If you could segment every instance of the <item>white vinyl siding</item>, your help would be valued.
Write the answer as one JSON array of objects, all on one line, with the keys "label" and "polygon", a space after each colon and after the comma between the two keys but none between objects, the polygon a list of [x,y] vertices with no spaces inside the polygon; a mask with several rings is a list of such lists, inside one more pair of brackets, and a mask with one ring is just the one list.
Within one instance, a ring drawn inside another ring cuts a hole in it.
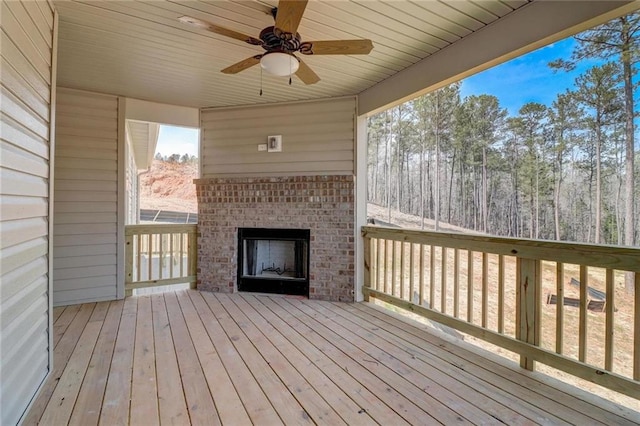
[{"label": "white vinyl siding", "polygon": [[[352,175],[354,171],[354,149],[356,101],[352,96],[318,101],[238,108],[206,109],[201,111],[202,177],[243,176],[282,176],[327,174],[340,175]],[[258,152],[258,144],[264,144],[270,135],[282,135],[282,152]]]},{"label": "white vinyl siding", "polygon": [[117,299],[117,262],[118,150],[118,97],[59,88],[57,95],[54,219],[54,305],[63,305],[93,301]]},{"label": "white vinyl siding", "polygon": [[48,209],[50,176],[49,157],[52,142],[50,136],[51,99],[53,63],[54,15],[52,4],[46,2],[2,2],[0,6],[1,25],[0,102],[0,363],[0,425],[17,424],[50,370],[49,235]]}]

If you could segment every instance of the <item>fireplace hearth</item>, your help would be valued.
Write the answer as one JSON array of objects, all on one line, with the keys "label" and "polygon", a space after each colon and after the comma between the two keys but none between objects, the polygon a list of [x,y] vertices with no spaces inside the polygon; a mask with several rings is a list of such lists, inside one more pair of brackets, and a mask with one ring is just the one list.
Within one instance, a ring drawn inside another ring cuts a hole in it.
[{"label": "fireplace hearth", "polygon": [[238,228],[238,234],[237,281],[238,291],[300,295],[309,296],[309,251],[310,231],[305,229],[253,228]]}]

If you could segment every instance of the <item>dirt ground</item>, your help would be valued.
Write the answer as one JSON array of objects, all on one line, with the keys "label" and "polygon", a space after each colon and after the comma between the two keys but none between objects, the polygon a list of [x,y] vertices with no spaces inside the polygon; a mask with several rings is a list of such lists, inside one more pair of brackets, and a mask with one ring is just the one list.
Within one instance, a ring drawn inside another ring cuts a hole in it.
[{"label": "dirt ground", "polygon": [[197,164],[176,163],[154,160],[149,171],[139,174],[140,194],[140,209],[156,209],[180,212],[197,213],[197,203],[195,185],[192,181],[198,177]]},{"label": "dirt ground", "polygon": [[[614,275],[615,295],[613,372],[626,377],[632,377],[633,355],[633,294],[626,293],[623,272],[618,272]],[[438,247],[434,249],[432,264],[430,248],[426,247],[424,255],[425,272],[423,278],[425,286],[423,290],[424,304],[429,307],[431,273],[428,266],[433,264],[434,274],[433,308],[454,317],[454,261],[454,249],[446,249],[444,281],[442,277],[442,249]],[[545,304],[547,294],[557,294],[556,281],[556,262],[543,262],[542,281],[542,307],[541,346],[552,351],[556,350],[556,322],[558,306],[554,304]],[[587,311],[587,353],[586,362],[604,370],[605,313]],[[599,395],[640,412],[640,400],[632,398],[541,364],[537,362],[536,369],[580,388]],[[504,321],[504,334],[515,338],[516,311],[515,307],[516,293],[515,285],[516,267],[515,257],[505,256]],[[411,299],[418,303],[420,275],[416,268],[413,273],[413,287],[411,289],[410,244],[405,242],[404,267],[398,269],[393,280],[391,267],[387,267],[387,291],[391,291],[391,282],[396,283],[393,292],[400,297],[400,269],[404,272],[404,299]],[[498,332],[498,255],[488,255],[487,305],[487,328]],[[570,358],[578,359],[579,311],[577,307],[563,306],[564,317],[562,353]],[[475,252],[473,258],[473,297],[472,322],[481,326],[483,314],[482,284],[482,253]],[[467,280],[468,268],[466,251],[459,251],[459,270],[458,319],[468,320],[467,299]],[[579,278],[579,266],[566,264],[564,271],[564,296],[579,298],[579,287],[570,285],[571,278]],[[465,340],[517,362],[520,358],[516,354],[469,336],[465,336]],[[589,287],[605,291],[605,271],[600,268],[588,268]],[[392,224],[409,228],[420,228],[420,218],[392,212]],[[381,221],[388,222],[388,211],[378,206],[369,205],[368,215]],[[414,265],[419,265],[419,249],[414,246]],[[400,243],[396,245],[396,263],[400,261]],[[391,265],[390,243],[387,264]],[[431,221],[427,221],[425,229],[433,225]],[[379,269],[381,282],[384,273]],[[445,297],[443,311],[442,293]],[[462,231],[459,227],[450,231]],[[383,259],[385,248],[381,247]]]}]

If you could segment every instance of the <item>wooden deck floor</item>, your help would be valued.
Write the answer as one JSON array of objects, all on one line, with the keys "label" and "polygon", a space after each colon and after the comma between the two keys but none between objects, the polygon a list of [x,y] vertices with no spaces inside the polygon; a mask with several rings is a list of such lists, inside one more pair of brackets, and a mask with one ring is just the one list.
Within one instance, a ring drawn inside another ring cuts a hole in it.
[{"label": "wooden deck floor", "polygon": [[387,313],[383,309],[367,304],[340,304],[281,297],[216,294],[187,290],[169,293],[132,297],[119,301],[56,308],[54,313],[55,371],[29,412],[25,424],[63,425],[122,424],[150,425],[161,424],[237,425],[314,424],[380,424],[384,425],[421,424],[603,424],[610,425],[637,424],[640,415],[535,373],[529,373],[465,343],[460,344]]}]

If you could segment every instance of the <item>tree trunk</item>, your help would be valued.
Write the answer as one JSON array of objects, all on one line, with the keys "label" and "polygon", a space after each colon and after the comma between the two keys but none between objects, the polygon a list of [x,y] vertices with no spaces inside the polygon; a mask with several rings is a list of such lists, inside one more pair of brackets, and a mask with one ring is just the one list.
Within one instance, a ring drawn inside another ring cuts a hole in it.
[{"label": "tree trunk", "polygon": [[421,229],[424,230],[425,220],[425,185],[425,177],[424,168],[425,160],[424,156],[425,152],[425,146],[424,148],[425,140],[424,135],[422,135],[421,141],[420,164],[420,209],[421,225]]},{"label": "tree trunk", "polygon": [[600,126],[600,119],[598,116],[597,125],[598,127],[596,131],[596,151],[595,155],[596,163],[596,189],[595,226],[594,244],[601,244],[601,206],[602,202],[601,197],[601,149],[601,140],[602,136]]},{"label": "tree trunk", "polygon": [[482,212],[482,231],[486,233],[488,230],[488,216],[487,212],[488,208],[487,199],[487,165],[486,146],[482,146],[482,207],[481,205]]},{"label": "tree trunk", "polygon": [[[629,30],[628,23],[624,22],[623,29],[621,36],[624,42],[622,54],[625,104],[625,138],[626,142],[625,159],[625,227],[624,242],[626,246],[634,246],[634,233],[635,229],[634,218],[634,158],[635,154],[634,131],[634,96],[633,75],[631,59],[632,52],[628,41],[629,35]],[[634,273],[627,273],[625,276],[625,289],[629,292],[633,291],[634,287]]]},{"label": "tree trunk", "polygon": [[448,197],[448,218],[447,220],[450,225],[452,221],[451,213],[452,207],[453,179],[455,171],[455,165],[457,149],[454,149],[452,158],[451,163],[451,167],[449,184]]},{"label": "tree trunk", "polygon": [[439,150],[440,140],[440,127],[439,104],[439,93],[437,90],[436,95],[436,114],[435,121],[436,124],[435,129],[435,150],[436,148],[435,157],[435,193],[434,210],[435,230],[439,231],[440,209],[440,155]]}]

